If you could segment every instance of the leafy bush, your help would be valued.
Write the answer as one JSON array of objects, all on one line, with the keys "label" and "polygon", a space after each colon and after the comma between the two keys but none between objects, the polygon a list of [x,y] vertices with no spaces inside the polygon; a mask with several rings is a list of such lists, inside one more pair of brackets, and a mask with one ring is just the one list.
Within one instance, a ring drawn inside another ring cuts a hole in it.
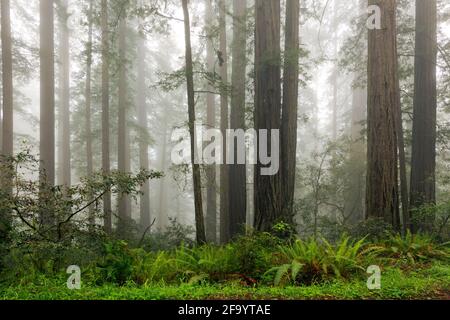
[{"label": "leafy bush", "polygon": [[105,244],[104,249],[103,258],[98,262],[96,267],[100,274],[100,279],[105,282],[111,282],[123,285],[126,281],[131,279],[132,274],[133,270],[133,266],[134,260],[132,254],[125,241],[112,241]]},{"label": "leafy bush", "polygon": [[268,274],[275,274],[274,279],[274,284],[278,285],[282,283],[290,283],[294,284],[319,282],[330,277],[347,277],[360,271],[363,270],[362,263],[371,257],[372,248],[365,248],[364,238],[356,242],[351,241],[349,237],[345,236],[338,241],[336,245],[333,245],[323,238],[319,241],[312,238],[308,240],[298,240],[293,244],[279,247],[279,250],[286,263],[276,266],[267,271]]},{"label": "leafy bush", "polygon": [[218,247],[207,245],[200,247],[192,248],[192,249],[182,245],[176,252],[176,260],[178,269],[181,273],[183,280],[189,280],[189,283],[194,283],[206,279],[216,281],[224,279],[226,275],[233,272],[233,263],[232,258],[233,254],[231,246]]},{"label": "leafy bush", "polygon": [[138,284],[144,284],[163,282],[169,282],[174,279],[177,272],[175,265],[175,259],[168,252],[162,251],[155,253],[148,253],[142,249],[136,249],[132,251],[134,261],[131,279]]},{"label": "leafy bush", "polygon": [[234,271],[245,275],[254,279],[260,279],[264,276],[264,272],[273,265],[274,260],[278,257],[274,254],[279,246],[282,242],[281,240],[268,233],[254,233],[252,234],[238,238],[232,245]]}]

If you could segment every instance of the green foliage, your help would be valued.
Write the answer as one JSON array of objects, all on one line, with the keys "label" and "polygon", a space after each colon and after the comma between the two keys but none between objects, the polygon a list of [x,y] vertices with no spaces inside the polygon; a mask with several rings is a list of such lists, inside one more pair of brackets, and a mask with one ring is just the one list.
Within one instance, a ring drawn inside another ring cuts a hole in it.
[{"label": "green foliage", "polygon": [[57,277],[51,278],[42,276],[35,279],[33,283],[0,286],[0,299],[9,299],[34,300],[38,299],[53,300],[66,300],[70,299],[95,300],[127,299],[131,300],[200,299],[295,299],[445,299],[450,285],[450,269],[448,265],[436,263],[429,267],[422,267],[412,271],[405,271],[393,268],[386,268],[383,272],[381,290],[368,290],[366,286],[366,279],[354,278],[349,281],[345,279],[338,279],[309,286],[292,286],[282,287],[264,286],[250,287],[232,283],[216,284],[204,283],[193,285],[188,284],[174,285],[161,284],[137,285],[130,283],[125,286],[120,286],[109,284],[98,286],[83,282],[81,290],[67,290],[64,277]]},{"label": "green foliage", "polygon": [[271,268],[267,273],[275,273],[274,284],[289,283],[294,284],[319,282],[327,279],[331,277],[347,277],[356,274],[363,269],[362,264],[371,258],[371,253],[372,249],[365,248],[364,239],[357,241],[351,241],[349,237],[343,236],[334,246],[322,237],[320,241],[313,239],[305,240],[297,240],[293,244],[279,247],[279,251],[285,260],[291,262]]},{"label": "green foliage", "polygon": [[395,264],[412,264],[428,262],[432,259],[437,259],[450,261],[449,243],[436,244],[430,236],[419,234],[412,234],[409,230],[405,236],[398,235],[392,235],[378,246],[373,246],[378,249],[378,255],[381,257],[386,259]]},{"label": "green foliage", "polygon": [[130,279],[133,272],[133,258],[130,249],[125,241],[111,241],[113,242],[106,243],[104,247],[104,257],[98,262],[96,266],[100,276],[99,281],[116,283],[122,286],[126,281]]},{"label": "green foliage", "polygon": [[236,271],[255,279],[259,279],[265,274],[263,273],[272,266],[272,262],[274,258],[273,254],[281,243],[281,240],[268,233],[253,233],[255,234],[240,237],[233,245],[233,256],[236,262],[235,269]]},{"label": "green foliage", "polygon": [[210,246],[206,245],[201,247],[189,248],[183,245],[178,249],[176,251],[176,261],[178,270],[181,272],[181,279],[186,280],[190,283],[198,282],[205,279],[216,280],[223,279],[226,275],[232,271],[231,260],[232,253],[230,246],[220,247]]},{"label": "green foliage", "polygon": [[175,265],[175,259],[168,252],[162,251],[154,253],[148,253],[142,249],[136,249],[132,251],[134,260],[132,276],[131,277],[134,282],[145,285],[153,283],[166,282],[172,281],[175,277],[177,271]]},{"label": "green foliage", "polygon": [[170,250],[178,247],[183,244],[191,247],[195,244],[194,239],[195,230],[192,226],[184,225],[178,222],[177,218],[169,218],[169,224],[164,231],[159,231],[148,234],[144,239],[141,245],[145,250],[150,251]]}]

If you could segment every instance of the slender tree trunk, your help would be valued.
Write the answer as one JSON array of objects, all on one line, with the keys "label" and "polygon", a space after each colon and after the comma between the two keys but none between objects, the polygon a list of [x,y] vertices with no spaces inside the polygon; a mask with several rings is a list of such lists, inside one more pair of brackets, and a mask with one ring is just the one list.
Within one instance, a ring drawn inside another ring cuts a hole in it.
[{"label": "slender tree trunk", "polygon": [[[110,173],[110,142],[109,109],[109,84],[110,80],[109,71],[109,33],[108,10],[108,4],[107,0],[101,0],[101,7],[102,49],[102,169],[104,174],[107,175]],[[108,191],[103,198],[104,224],[105,233],[111,234],[112,230],[111,195]]]},{"label": "slender tree trunk", "polygon": [[[12,54],[11,28],[10,13],[10,0],[1,0],[1,36],[2,58],[2,84],[3,100],[2,98],[3,116],[1,119],[1,138],[2,142],[1,147],[1,155],[8,157],[13,155],[13,77]],[[7,208],[3,208],[0,212],[0,242],[7,238],[11,224],[11,216]],[[12,192],[12,182],[9,177],[6,176],[0,181],[2,190],[6,195],[10,195]]]},{"label": "slender tree trunk", "polygon": [[[139,140],[139,160],[141,169],[148,170],[149,168],[148,141],[148,134],[146,92],[146,52],[145,39],[143,35],[139,33],[138,38],[138,56],[137,60],[138,67],[137,74],[137,93],[138,115],[138,122],[140,135]],[[150,209],[150,184],[148,180],[141,188],[140,203],[140,225],[142,230],[145,230],[151,224]]]},{"label": "slender tree trunk", "polygon": [[398,231],[399,225],[398,172],[397,165],[398,161],[397,150],[396,114],[399,102],[398,97],[397,51],[396,42],[397,29],[396,24],[396,0],[370,0],[368,5],[378,5],[381,10],[382,29],[368,30],[368,139],[366,201],[366,217],[382,218],[386,222],[392,224]]},{"label": "slender tree trunk", "polygon": [[[205,219],[206,225],[206,237],[208,242],[215,243],[217,238],[217,201],[216,178],[216,164],[206,166],[206,215]],[[214,35],[210,31],[213,26],[213,19],[214,15],[211,0],[205,0],[205,4],[206,8],[205,13],[205,22],[207,33],[206,55],[208,72],[212,74],[215,72],[215,56],[213,39]],[[207,118],[206,122],[207,129],[212,129],[216,127],[216,111],[215,102],[214,89],[212,85],[208,83],[207,90],[208,91],[206,99],[207,109]]]},{"label": "slender tree trunk", "polygon": [[295,184],[297,141],[298,96],[299,74],[299,23],[300,25],[299,17],[300,5],[299,0],[287,0],[286,9],[285,59],[284,64],[283,105],[281,131],[281,185],[283,216],[286,222],[293,224],[294,220],[293,213],[293,208]]},{"label": "slender tree trunk", "polygon": [[[167,183],[166,177],[162,177],[159,181],[160,184],[159,187],[158,220],[158,228],[163,231],[166,228],[168,220],[167,203],[166,185]],[[161,162],[160,167],[162,172],[166,172],[167,158],[167,141],[168,119],[169,113],[165,111],[163,118],[163,129],[162,144],[160,153],[160,158]]]},{"label": "slender tree trunk", "polygon": [[[232,85],[231,100],[230,129],[235,130],[245,130],[245,98],[246,100],[245,84],[247,60],[246,53],[247,29],[246,23],[247,7],[247,0],[233,0],[233,25],[232,62]],[[243,233],[246,222],[247,201],[246,182],[246,164],[238,164],[237,159],[237,152],[240,147],[234,140],[234,158],[231,165],[228,166],[229,170],[229,182],[230,186],[229,193],[229,239]]]},{"label": "slender tree trunk", "polygon": [[60,23],[60,37],[59,41],[60,59],[59,84],[59,106],[58,121],[59,137],[58,160],[58,185],[63,185],[70,188],[71,182],[70,145],[70,63],[69,42],[68,15],[67,9],[68,5],[68,0],[62,0],[60,3],[61,10]]},{"label": "slender tree trunk", "polygon": [[[365,112],[367,101],[367,89],[358,87],[353,89],[352,96],[351,127],[351,141],[350,152],[349,183],[346,189],[345,200],[345,210],[346,220],[353,226],[364,219],[364,174],[365,154],[364,149],[365,145],[362,132],[363,128],[362,123],[366,116]],[[355,77],[355,84],[359,79],[359,77]]]},{"label": "slender tree trunk", "polygon": [[334,0],[333,11],[333,19],[332,23],[334,31],[333,34],[333,52],[336,63],[333,69],[332,74],[332,88],[333,92],[332,109],[332,137],[333,141],[336,141],[338,133],[338,126],[337,122],[338,112],[338,72],[339,72],[337,63],[338,59],[338,29],[339,25],[338,20],[338,6],[337,4],[339,0]]},{"label": "slender tree trunk", "polygon": [[[225,160],[227,155],[226,150],[227,142],[226,135],[226,131],[229,127],[229,119],[228,114],[229,110],[228,101],[228,94],[227,90],[222,90],[220,96],[220,119],[221,117],[220,128],[222,133],[223,141],[222,153],[223,157],[223,163],[220,167],[220,242],[224,243],[228,242],[230,238],[229,225],[229,213],[230,215],[229,203],[230,183],[228,174],[229,168]],[[226,11],[225,0],[219,0],[219,45],[223,60],[221,67],[219,64],[219,73],[223,84],[228,84],[228,63],[227,40]],[[240,1],[245,4],[246,0]]]},{"label": "slender tree trunk", "polygon": [[[5,156],[13,156],[13,77],[12,54],[11,27],[10,14],[10,0],[1,0],[1,36],[2,58],[2,85],[3,95],[2,106],[3,110],[2,123],[2,146],[1,153]],[[9,182],[5,181],[4,187],[10,189]]]},{"label": "slender tree trunk", "polygon": [[[118,106],[118,168],[119,172],[125,173],[130,171],[129,164],[129,152],[127,152],[128,136],[127,123],[127,101],[126,56],[126,35],[127,27],[125,18],[122,18],[119,23],[119,70]],[[125,229],[129,219],[131,218],[130,211],[130,203],[128,195],[122,193],[118,198],[118,213],[119,219],[118,224],[118,228],[120,236],[125,237]]]},{"label": "slender tree trunk", "polygon": [[409,203],[408,186],[406,170],[406,162],[405,147],[403,125],[401,105],[400,90],[400,84],[397,80],[397,94],[398,104],[396,116],[396,129],[398,133],[398,149],[399,155],[400,189],[400,195],[401,199],[402,211],[403,233],[406,234],[406,232],[409,227]]},{"label": "slender tree trunk", "polygon": [[[435,194],[436,146],[436,109],[437,105],[436,72],[437,48],[437,13],[436,0],[429,0],[425,1],[416,1],[416,36],[415,59],[415,83],[413,119],[411,174],[411,187],[410,191],[411,199],[411,208],[417,208],[425,204],[431,204],[435,202],[436,198]],[[420,228],[426,229],[426,226],[413,225],[412,228],[415,232]],[[431,224],[433,221],[424,221],[425,224]]]},{"label": "slender tree trunk", "polygon": [[[86,143],[86,163],[87,165],[86,170],[86,174],[90,177],[93,173],[93,161],[92,140],[91,117],[91,97],[92,93],[91,86],[92,61],[93,27],[93,1],[91,0],[89,2],[88,25],[88,39],[86,53],[87,51],[86,66],[86,75],[85,98],[85,102],[86,106],[85,113],[85,121]],[[89,221],[91,227],[95,224],[95,218],[93,208],[93,206],[89,206]]]},{"label": "slender tree trunk", "polygon": [[[280,52],[280,2],[275,0],[256,0],[255,6],[256,16],[255,51],[255,112],[254,119],[257,132],[262,129],[267,129],[267,150],[271,150],[277,146],[272,146],[271,140],[272,130],[280,130],[281,105]],[[261,169],[264,168],[259,157],[255,168],[254,177],[255,191],[254,189],[255,204],[255,228],[260,231],[270,231],[273,225],[279,218],[281,214],[281,190],[280,177],[279,173],[272,175],[262,175]],[[261,148],[261,139],[258,139],[258,154]]]},{"label": "slender tree trunk", "polygon": [[55,96],[54,73],[54,18],[53,14],[54,10],[54,0],[40,0],[40,6],[40,79],[41,83],[40,88],[40,152],[41,168],[45,174],[41,177],[43,182],[52,185],[55,183]]},{"label": "slender tree trunk", "polygon": [[196,164],[196,153],[197,151],[195,138],[195,97],[193,75],[192,48],[191,49],[190,21],[188,7],[188,0],[182,0],[182,4],[184,17],[186,63],[187,96],[188,96],[189,127],[191,144],[191,157],[193,177],[195,212],[196,230],[196,237],[197,243],[201,244],[206,243],[202,203],[201,184],[200,168],[198,164]]}]

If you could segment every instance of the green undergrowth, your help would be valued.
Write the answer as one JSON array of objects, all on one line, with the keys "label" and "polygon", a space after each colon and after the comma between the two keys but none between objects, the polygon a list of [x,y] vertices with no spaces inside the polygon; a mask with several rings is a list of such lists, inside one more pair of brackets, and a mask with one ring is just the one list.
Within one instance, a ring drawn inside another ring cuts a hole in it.
[{"label": "green undergrowth", "polygon": [[367,290],[366,279],[362,277],[349,280],[340,279],[306,286],[287,286],[283,287],[267,286],[244,286],[238,283],[214,284],[182,284],[177,286],[160,284],[150,285],[139,285],[129,282],[121,286],[110,284],[99,286],[83,283],[81,290],[70,290],[66,288],[65,281],[63,277],[50,279],[41,277],[35,283],[1,288],[0,299],[41,300],[117,300],[121,299],[134,300],[199,299],[428,299],[448,299],[450,295],[450,266],[438,263],[413,271],[403,271],[399,269],[391,268],[382,271],[381,290]]}]

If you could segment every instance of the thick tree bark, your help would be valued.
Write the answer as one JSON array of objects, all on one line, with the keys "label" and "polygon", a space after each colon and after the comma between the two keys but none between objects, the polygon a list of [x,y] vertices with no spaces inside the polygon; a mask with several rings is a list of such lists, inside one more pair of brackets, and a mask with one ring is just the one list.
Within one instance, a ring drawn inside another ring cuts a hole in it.
[{"label": "thick tree bark", "polygon": [[[229,175],[229,166],[227,165],[225,160],[227,155],[226,150],[227,142],[226,135],[226,131],[229,127],[229,118],[228,114],[229,110],[228,101],[228,94],[227,90],[222,90],[220,96],[220,128],[222,133],[223,141],[222,154],[224,160],[220,167],[220,242],[224,243],[228,242],[230,238],[229,223],[230,208],[229,205],[230,183],[228,173]],[[219,0],[219,45],[223,60],[222,65],[219,65],[219,72],[221,79],[224,84],[228,84],[228,63],[227,40],[226,11],[227,9],[224,0]],[[241,2],[246,2],[246,0],[242,0]]]},{"label": "thick tree bark", "polygon": [[[411,207],[416,208],[422,205],[435,202],[435,180],[436,158],[436,75],[437,45],[437,15],[436,0],[428,0],[426,1],[416,1],[416,36],[415,59],[415,82],[413,124],[413,133],[411,171],[411,187],[410,191],[411,201]],[[413,229],[417,229],[422,226],[413,226]]]},{"label": "thick tree bark", "polygon": [[297,141],[298,96],[299,74],[299,23],[300,5],[299,0],[287,0],[286,7],[286,21],[285,42],[283,88],[283,98],[281,132],[281,184],[282,202],[283,218],[287,223],[294,223],[293,208],[295,184]]},{"label": "thick tree bark", "polygon": [[398,169],[396,119],[396,114],[399,102],[398,97],[397,51],[396,40],[397,31],[396,24],[396,0],[370,0],[368,5],[377,5],[381,9],[382,29],[368,30],[368,135],[366,201],[366,217],[381,218],[386,222],[392,224],[395,229],[399,229]]},{"label": "thick tree bark", "polygon": [[[108,10],[108,4],[107,0],[101,0],[101,6],[102,50],[102,169],[104,174],[108,175],[110,172],[110,142],[109,109],[109,84],[110,80],[109,71],[109,33]],[[105,232],[109,234],[112,232],[111,194],[109,191],[103,196],[104,227]]]},{"label": "thick tree bark", "polygon": [[70,63],[69,42],[68,15],[67,9],[68,5],[68,0],[62,0],[60,3],[60,27],[59,50],[60,60],[59,83],[59,101],[58,124],[59,137],[58,160],[58,185],[63,185],[69,188],[71,184],[70,137]]},{"label": "thick tree bark", "polygon": [[[245,82],[247,61],[246,53],[247,29],[246,23],[247,7],[247,0],[234,0],[233,5],[233,32],[232,55],[232,87],[231,100],[230,129],[235,130],[245,130],[245,124],[246,86]],[[234,147],[234,155],[233,164],[229,165],[229,182],[231,187],[229,194],[229,204],[230,222],[229,231],[230,239],[242,233],[246,221],[247,196],[246,187],[246,164],[237,164],[237,152],[239,148],[235,140]]]},{"label": "thick tree bark", "polygon": [[[119,172],[126,173],[130,171],[129,162],[128,140],[127,117],[127,81],[126,74],[127,76],[126,55],[126,37],[127,25],[124,16],[119,23],[119,34],[118,38],[119,54],[119,77],[118,100],[118,168]],[[118,198],[118,214],[119,218],[118,225],[119,235],[125,238],[125,229],[129,219],[131,218],[130,209],[130,201],[129,196],[125,194],[121,194]]]},{"label": "thick tree bark", "polygon": [[196,231],[196,239],[198,244],[206,243],[206,239],[203,214],[202,202],[200,169],[199,164],[196,164],[196,153],[197,151],[195,138],[195,121],[196,117],[195,112],[195,97],[193,75],[193,69],[190,25],[190,21],[188,7],[188,0],[182,0],[182,4],[184,17],[185,43],[185,49],[187,90],[189,121],[189,127],[191,147],[191,158],[193,178],[195,213]]},{"label": "thick tree bark", "polygon": [[[92,91],[91,87],[92,69],[92,62],[93,28],[93,1],[91,0],[89,2],[88,25],[88,41],[86,47],[87,58],[86,59],[86,74],[85,97],[85,123],[86,145],[86,174],[89,176],[93,174],[93,162],[92,139],[91,114],[91,105],[92,97],[91,99]],[[95,218],[93,213],[93,206],[89,206],[89,222],[92,227],[95,222]]]},{"label": "thick tree bark", "polygon": [[[206,225],[206,237],[208,242],[216,242],[217,234],[217,201],[216,178],[216,167],[214,164],[206,166],[206,215],[205,219]],[[214,35],[210,31],[213,27],[213,19],[214,15],[211,0],[205,0],[205,23],[207,31],[206,57],[207,63],[207,71],[212,74],[215,72],[215,56],[213,39]],[[215,117],[216,118],[215,102],[214,89],[212,85],[208,83],[207,90],[208,92],[206,97],[207,113],[206,125],[208,130],[216,127]]]},{"label": "thick tree bark", "polygon": [[[148,170],[149,168],[148,141],[148,134],[146,92],[146,49],[144,36],[140,34],[138,40],[138,55],[137,60],[138,67],[137,74],[137,94],[138,116],[138,122],[140,134],[139,143],[139,160],[141,169]],[[148,180],[141,188],[140,203],[140,224],[142,231],[149,227],[151,223],[150,210],[150,184]]]},{"label": "thick tree bark", "polygon": [[54,0],[41,0],[40,3],[40,151],[41,169],[43,173],[40,180],[52,186],[55,182],[55,95],[54,72],[54,18],[53,14],[54,10]]},{"label": "thick tree bark", "polygon": [[[271,129],[280,130],[281,105],[280,52],[280,2],[275,0],[256,0],[255,6],[256,18],[255,47],[255,110],[254,119],[257,132],[262,129],[267,129],[267,150],[272,150],[271,139]],[[262,175],[261,170],[263,167],[258,156],[257,166],[255,166],[254,179],[254,184],[255,228],[260,231],[270,231],[274,223],[278,220],[281,215],[281,190],[280,177],[279,173],[272,175]],[[258,151],[261,147],[261,139],[258,139]]]}]

